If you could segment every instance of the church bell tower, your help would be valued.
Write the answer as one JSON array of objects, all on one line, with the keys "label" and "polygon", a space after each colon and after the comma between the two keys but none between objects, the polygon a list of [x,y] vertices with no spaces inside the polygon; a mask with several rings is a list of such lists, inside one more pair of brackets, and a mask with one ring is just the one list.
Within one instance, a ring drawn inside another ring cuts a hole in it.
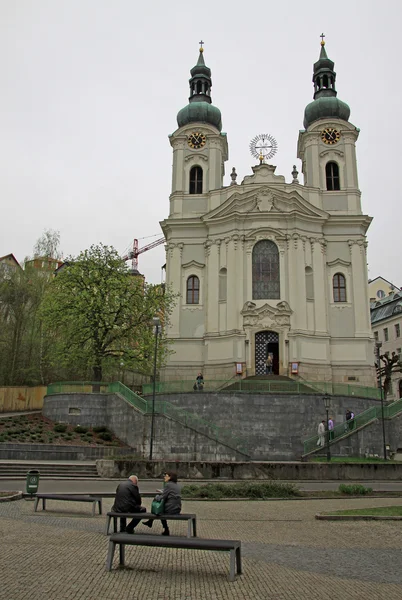
[{"label": "church bell tower", "polygon": [[361,214],[360,192],[358,186],[356,151],[355,145],[360,131],[349,122],[350,110],[349,106],[337,97],[336,84],[336,73],[334,69],[334,62],[328,58],[325,46],[324,36],[322,33],[321,49],[319,59],[314,65],[313,79],[314,91],[314,100],[305,108],[304,123],[305,130],[300,132],[298,146],[298,156],[302,161],[302,169],[305,185],[314,188],[318,188],[322,194],[322,208],[330,212],[346,212],[350,214]]},{"label": "church bell tower", "polygon": [[203,215],[211,208],[208,199],[208,194],[214,190],[219,190],[223,187],[224,164],[228,157],[228,151],[226,134],[221,132],[222,128],[221,111],[212,104],[211,94],[212,82],[210,68],[205,65],[202,41],[197,63],[191,70],[189,103],[179,111],[177,117],[178,129],[169,137],[173,152],[172,189],[170,199],[170,217],[179,218],[193,217]]}]

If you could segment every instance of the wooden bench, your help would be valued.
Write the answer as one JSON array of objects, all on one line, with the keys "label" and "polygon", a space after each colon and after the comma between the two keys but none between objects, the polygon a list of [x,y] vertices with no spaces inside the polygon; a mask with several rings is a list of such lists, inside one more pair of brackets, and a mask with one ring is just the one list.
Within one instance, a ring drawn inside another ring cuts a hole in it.
[{"label": "wooden bench", "polygon": [[99,510],[99,514],[102,514],[102,498],[100,497],[89,496],[68,494],[36,494],[34,509],[36,513],[38,507],[39,501],[42,500],[42,510],[46,510],[46,500],[50,499],[53,500],[71,501],[78,502],[92,502],[92,516],[95,516],[96,505],[98,505]]},{"label": "wooden bench", "polygon": [[241,540],[235,540],[203,539],[194,537],[188,538],[183,537],[163,536],[144,535],[121,533],[115,533],[110,536],[109,541],[106,569],[111,571],[116,545],[119,545],[120,555],[119,566],[125,566],[125,545],[188,549],[193,549],[217,551],[230,551],[230,566],[229,581],[235,581],[235,572],[241,575]]},{"label": "wooden bench", "polygon": [[109,535],[110,523],[113,518],[113,526],[114,533],[118,533],[117,520],[122,518],[126,518],[136,519],[134,518],[159,520],[163,519],[168,520],[188,521],[187,537],[197,536],[196,521],[196,514],[187,514],[183,513],[179,514],[166,514],[156,515],[152,513],[130,513],[108,512],[107,517],[105,533]]}]

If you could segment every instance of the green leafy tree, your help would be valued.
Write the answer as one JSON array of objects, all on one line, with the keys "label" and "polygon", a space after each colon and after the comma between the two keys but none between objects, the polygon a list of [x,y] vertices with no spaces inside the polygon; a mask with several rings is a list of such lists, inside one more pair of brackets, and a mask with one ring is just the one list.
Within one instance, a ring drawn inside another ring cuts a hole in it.
[{"label": "green leafy tree", "polygon": [[38,383],[42,380],[40,373],[40,329],[39,308],[47,281],[33,268],[28,268],[24,270],[19,269],[0,280],[0,380],[6,385],[16,385]]},{"label": "green leafy tree", "polygon": [[[78,257],[67,259],[65,266],[51,282],[41,306],[41,313],[46,331],[57,339],[57,349],[53,360],[63,365],[77,365],[91,367],[94,381],[101,381],[105,371],[117,371],[123,363],[125,368],[151,374],[153,366],[154,332],[152,324],[153,317],[159,316],[162,322],[168,320],[174,301],[174,295],[167,290],[164,294],[161,286],[145,284],[141,277],[133,277],[115,249],[102,245],[96,245],[81,253]],[[158,364],[162,365],[169,350],[163,329],[159,341]]]}]

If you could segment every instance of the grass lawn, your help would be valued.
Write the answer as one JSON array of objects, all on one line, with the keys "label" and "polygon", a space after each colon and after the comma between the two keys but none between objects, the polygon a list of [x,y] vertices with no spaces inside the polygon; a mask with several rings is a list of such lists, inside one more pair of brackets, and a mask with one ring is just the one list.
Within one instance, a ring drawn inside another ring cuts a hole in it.
[{"label": "grass lawn", "polygon": [[327,512],[323,512],[322,514],[329,515],[357,515],[366,516],[364,515],[373,516],[402,516],[402,505],[398,506],[392,506],[371,508],[353,509]]},{"label": "grass lawn", "polygon": [[[333,456],[330,462],[341,463],[377,463],[375,464],[382,463],[392,463],[395,461],[389,460],[385,460],[382,458],[378,458],[370,457],[372,458],[358,457],[346,457],[348,456],[343,457]],[[317,457],[312,457],[309,462],[327,462],[326,457],[322,456]]]}]

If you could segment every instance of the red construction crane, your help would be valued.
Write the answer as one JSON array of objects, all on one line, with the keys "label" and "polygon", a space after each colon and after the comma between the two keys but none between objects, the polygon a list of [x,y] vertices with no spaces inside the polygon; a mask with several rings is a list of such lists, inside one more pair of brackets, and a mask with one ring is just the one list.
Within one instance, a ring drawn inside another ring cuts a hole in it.
[{"label": "red construction crane", "polygon": [[138,239],[134,239],[133,244],[132,251],[125,256],[123,256],[123,261],[132,260],[132,269],[138,271],[138,256],[143,253],[160,245],[165,242],[165,238],[163,237],[147,245],[140,248],[138,246]]}]

